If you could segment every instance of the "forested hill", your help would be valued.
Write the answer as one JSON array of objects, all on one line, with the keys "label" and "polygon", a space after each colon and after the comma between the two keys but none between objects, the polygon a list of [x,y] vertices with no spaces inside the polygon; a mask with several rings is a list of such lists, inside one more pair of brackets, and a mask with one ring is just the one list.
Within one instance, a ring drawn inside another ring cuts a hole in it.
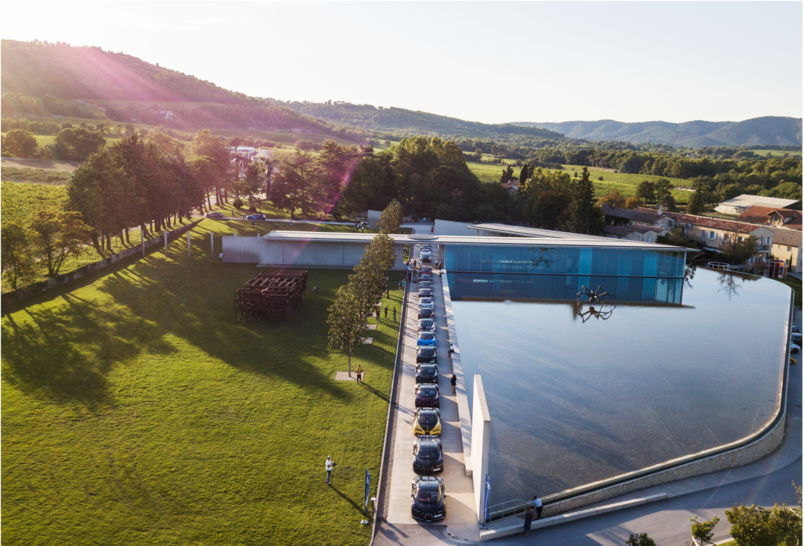
[{"label": "forested hill", "polygon": [[324,103],[294,102],[279,102],[279,103],[305,115],[333,123],[401,136],[425,135],[447,137],[486,138],[520,136],[546,140],[559,140],[564,137],[559,133],[541,128],[507,124],[494,125],[468,121],[424,112],[392,107],[384,108],[371,105],[359,105],[336,101],[329,101]]},{"label": "forested hill", "polygon": [[718,122],[696,121],[681,123],[672,123],[660,121],[633,123],[628,123],[611,120],[587,121],[576,121],[553,123],[516,122],[514,125],[543,128],[562,133],[571,138],[604,141],[624,141],[636,144],[649,143],[657,143],[694,148],[709,146],[750,146],[761,145],[802,146],[802,120],[798,118],[768,116],[737,122]]},{"label": "forested hill", "polygon": [[[335,134],[331,127],[270,101],[251,97],[221,88],[214,84],[180,72],[151,64],[129,55],[104,51],[97,47],[73,47],[67,44],[2,40],[2,61],[0,65],[3,99],[3,115],[26,114],[44,115],[51,114],[85,117],[107,117],[116,121],[137,121],[172,126],[185,129],[202,128],[247,128],[291,130],[329,134]],[[172,115],[166,120],[165,112],[169,110]]]}]

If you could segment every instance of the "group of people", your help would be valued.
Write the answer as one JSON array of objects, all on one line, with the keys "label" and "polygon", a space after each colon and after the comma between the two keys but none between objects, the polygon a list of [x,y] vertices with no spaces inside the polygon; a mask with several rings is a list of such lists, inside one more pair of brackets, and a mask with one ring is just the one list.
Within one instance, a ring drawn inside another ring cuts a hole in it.
[{"label": "group of people", "polygon": [[543,508],[542,501],[538,496],[534,496],[530,504],[526,509],[524,517],[524,532],[526,537],[530,535],[531,529],[532,521],[541,519]]}]

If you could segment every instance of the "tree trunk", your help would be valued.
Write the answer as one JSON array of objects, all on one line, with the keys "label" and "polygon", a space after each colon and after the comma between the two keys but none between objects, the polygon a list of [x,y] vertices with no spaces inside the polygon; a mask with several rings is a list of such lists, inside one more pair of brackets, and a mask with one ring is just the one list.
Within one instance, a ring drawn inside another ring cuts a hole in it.
[{"label": "tree trunk", "polygon": [[94,230],[91,234],[91,237],[93,246],[96,250],[100,250],[100,245],[98,233]]},{"label": "tree trunk", "polygon": [[351,351],[348,351],[348,376],[351,377]]},{"label": "tree trunk", "polygon": [[132,244],[130,238],[129,228],[127,226],[125,229],[125,236],[126,242],[130,247]]}]

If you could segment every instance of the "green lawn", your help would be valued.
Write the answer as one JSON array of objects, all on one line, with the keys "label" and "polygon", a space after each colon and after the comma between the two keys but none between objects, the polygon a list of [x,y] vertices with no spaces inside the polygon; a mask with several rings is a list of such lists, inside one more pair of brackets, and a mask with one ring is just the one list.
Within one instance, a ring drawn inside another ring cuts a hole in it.
[{"label": "green lawn", "polygon": [[[209,233],[229,231],[234,224],[206,220],[193,230],[193,255],[188,259],[184,240],[172,243],[168,258],[159,253],[91,275],[70,289],[62,288],[44,295],[20,311],[7,312],[2,321],[2,426],[3,540],[15,544],[367,544],[371,527],[360,526],[365,468],[372,472],[372,495],[376,489],[398,326],[391,320],[381,320],[372,345],[361,345],[356,358],[366,371],[365,385],[332,381],[336,370],[346,370],[346,356],[327,347],[326,311],[338,287],[346,282],[348,271],[310,270],[306,300],[288,323],[234,323],[233,292],[259,271],[252,265],[220,264],[210,257]],[[337,463],[331,488],[325,485],[324,459],[330,454]],[[401,293],[394,290],[388,303],[401,309]],[[395,287],[400,275],[391,274],[390,285]]]},{"label": "green lawn", "polygon": [[801,157],[802,153],[801,150],[772,150],[754,149],[749,150],[750,151],[760,156],[764,157],[769,154],[773,157],[784,157],[787,153],[788,157]]}]

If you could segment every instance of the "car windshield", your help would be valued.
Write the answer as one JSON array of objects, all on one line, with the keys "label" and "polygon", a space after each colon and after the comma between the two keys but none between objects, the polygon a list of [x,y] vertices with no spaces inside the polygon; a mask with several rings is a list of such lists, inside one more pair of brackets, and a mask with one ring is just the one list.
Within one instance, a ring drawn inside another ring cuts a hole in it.
[{"label": "car windshield", "polygon": [[434,397],[436,393],[434,388],[423,388],[421,389],[420,390],[420,395],[424,397]]},{"label": "car windshield", "polygon": [[420,324],[424,327],[430,327],[433,325],[433,321],[428,319],[429,320],[423,320]]},{"label": "car windshield", "polygon": [[426,349],[422,349],[420,353],[423,356],[432,356],[435,354],[435,350],[431,348],[424,348]]},{"label": "car windshield", "polygon": [[433,333],[425,332],[420,335],[420,338],[424,340],[431,340],[435,337]]},{"label": "car windshield", "polygon": [[431,297],[423,297],[420,299],[420,303],[432,303],[433,301]]},{"label": "car windshield", "polygon": [[438,501],[438,491],[436,490],[431,491],[419,489],[416,496],[416,499],[421,502],[430,503]]},{"label": "car windshield", "polygon": [[433,458],[437,457],[438,453],[437,448],[431,447],[420,447],[419,452],[418,450],[418,455],[423,458]]},{"label": "car windshield", "polygon": [[425,425],[435,425],[438,419],[436,414],[429,413],[420,414],[419,419],[419,423]]}]

